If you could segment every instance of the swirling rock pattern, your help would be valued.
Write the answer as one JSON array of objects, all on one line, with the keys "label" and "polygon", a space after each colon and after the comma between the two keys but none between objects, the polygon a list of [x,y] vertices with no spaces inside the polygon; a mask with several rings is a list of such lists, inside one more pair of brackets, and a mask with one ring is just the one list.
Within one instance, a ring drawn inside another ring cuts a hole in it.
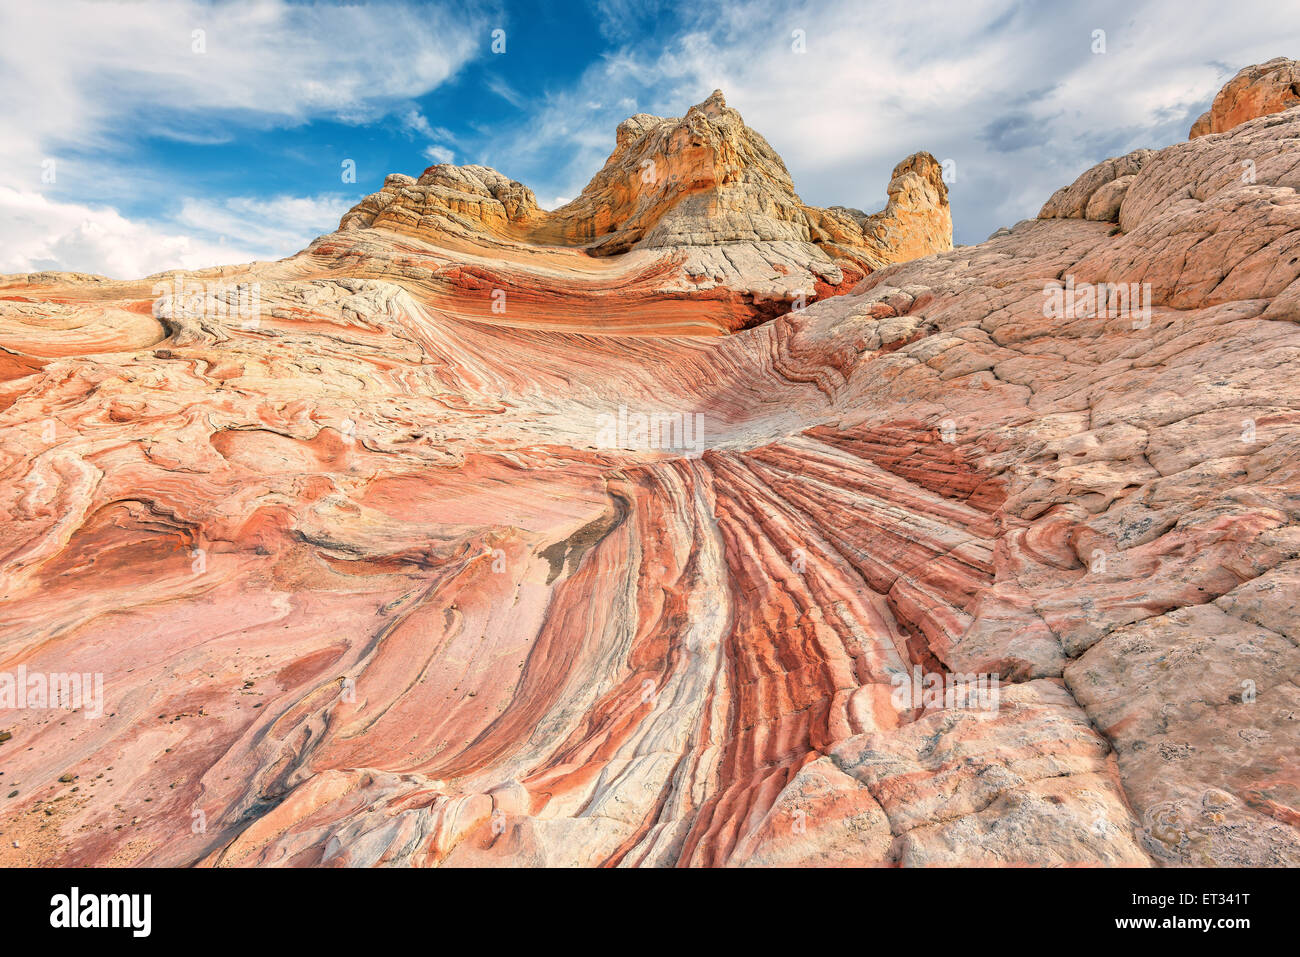
[{"label": "swirling rock pattern", "polygon": [[[616,155],[572,208],[544,215],[526,190],[483,167],[435,167],[416,182],[392,181],[299,256],[184,276],[209,291],[197,313],[141,283],[47,273],[0,283],[1,672],[102,674],[103,715],[34,708],[0,711],[0,863],[387,866],[1171,865],[1300,863],[1300,617],[1300,416],[1292,383],[1300,369],[1300,108],[1249,120],[1229,131],[1101,165],[1018,226],[981,245],[937,252],[908,216],[943,190],[921,159],[901,167],[891,222],[781,203],[782,165],[716,96],[677,122],[635,116],[620,129]],[[1137,284],[1146,308],[1053,310],[1056,296],[1101,284]],[[643,192],[617,176],[651,155],[675,155],[674,187]],[[824,283],[807,308],[792,308],[781,271]],[[209,307],[258,282],[257,318]],[[979,700],[950,691],[959,677],[979,678]]]}]

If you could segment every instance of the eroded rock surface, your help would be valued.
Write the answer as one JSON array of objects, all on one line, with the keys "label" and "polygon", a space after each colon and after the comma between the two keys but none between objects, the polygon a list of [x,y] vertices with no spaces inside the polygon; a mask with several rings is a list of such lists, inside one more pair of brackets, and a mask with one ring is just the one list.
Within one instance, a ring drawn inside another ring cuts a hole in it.
[{"label": "eroded rock surface", "polygon": [[729,332],[770,319],[808,301],[848,290],[874,269],[952,248],[952,222],[940,165],[926,152],[902,160],[890,179],[886,209],[871,215],[845,207],[822,209],[803,205],[781,158],[717,92],[679,119],[637,114],[618,126],[615,151],[577,199],[554,211],[541,210],[531,190],[488,167],[435,165],[417,179],[397,173],[343,217],[338,233],[319,239],[310,251],[356,275],[420,280],[424,301],[452,314],[507,322],[508,312],[490,312],[489,292],[496,289],[527,304],[531,322],[580,331],[598,323],[607,331],[650,334]]},{"label": "eroded rock surface", "polygon": [[1300,104],[1300,62],[1279,56],[1262,64],[1249,66],[1240,71],[1217,95],[1210,110],[1197,119],[1190,132],[1189,138],[1228,131],[1248,120],[1289,109]]},{"label": "eroded rock surface", "polygon": [[[930,159],[904,162],[883,218],[798,205],[779,159],[714,96],[681,120],[632,117],[608,166],[569,208],[544,214],[525,189],[482,167],[434,167],[417,181],[392,181],[296,258],[183,276],[207,291],[197,302],[153,286],[54,274],[8,278],[0,288],[0,562],[3,578],[0,672],[103,674],[103,715],[34,709],[0,712],[0,863],[276,865],[1151,865],[1300,863],[1300,408],[1300,108],[1251,119],[1221,134],[1104,163],[1052,198],[1043,214],[981,244],[885,265],[943,244],[944,190]],[[648,156],[669,156],[667,187],[646,190],[626,177]],[[781,271],[825,283],[809,307],[792,311]],[[923,691],[932,677],[976,679],[977,697]],[[240,314],[238,285],[258,282],[259,315]],[[764,288],[781,314],[755,322]],[[654,441],[636,422],[661,413]]]}]

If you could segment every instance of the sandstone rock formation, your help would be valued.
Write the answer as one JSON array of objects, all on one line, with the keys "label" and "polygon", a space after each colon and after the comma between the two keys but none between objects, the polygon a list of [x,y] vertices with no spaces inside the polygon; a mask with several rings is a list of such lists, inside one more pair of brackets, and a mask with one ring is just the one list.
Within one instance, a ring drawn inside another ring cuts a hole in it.
[{"label": "sandstone rock formation", "polygon": [[[592,296],[617,288],[621,299],[605,329],[626,332],[664,331],[665,315],[672,328],[694,333],[734,331],[789,311],[792,305],[848,290],[870,272],[888,264],[952,249],[952,222],[940,166],[929,153],[917,153],[900,163],[890,178],[887,209],[873,215],[844,207],[820,208],[804,206],[780,157],[716,92],[678,120],[638,114],[619,124],[615,152],[576,199],[551,213],[540,208],[532,191],[489,167],[434,165],[416,179],[396,173],[342,218],[339,231],[318,241],[313,250],[334,261],[346,260],[349,275],[427,277],[423,298],[444,311],[464,316],[472,288],[515,288],[535,306],[530,319],[577,329],[591,325]],[[428,276],[393,257],[418,254]],[[663,310],[663,301],[693,300],[690,308]],[[393,233],[407,240],[394,250]]]},{"label": "sandstone rock formation", "polygon": [[1262,64],[1249,66],[1240,71],[1217,95],[1210,110],[1200,116],[1191,128],[1189,140],[1211,133],[1221,133],[1233,129],[1247,120],[1284,111],[1300,104],[1300,62],[1279,56]]},{"label": "sandstone rock formation", "polygon": [[[1300,370],[1300,107],[1249,120],[1217,135],[1105,162],[1050,199],[1041,215],[981,244],[885,265],[944,240],[943,182],[923,155],[901,165],[882,217],[799,205],[778,158],[714,97],[679,121],[632,117],[612,160],[574,204],[545,214],[526,190],[483,167],[434,167],[417,181],[392,180],[306,251],[285,261],[128,283],[44,274],[0,281],[0,573],[0,672],[102,674],[103,711],[0,710],[0,863],[215,865],[1268,865],[1300,863],[1300,416],[1293,383]],[[625,176],[646,156],[669,156],[674,185],[645,189]],[[825,291],[802,310],[766,279],[819,275]],[[783,309],[760,322],[764,290]],[[255,281],[259,312],[240,308]]]}]

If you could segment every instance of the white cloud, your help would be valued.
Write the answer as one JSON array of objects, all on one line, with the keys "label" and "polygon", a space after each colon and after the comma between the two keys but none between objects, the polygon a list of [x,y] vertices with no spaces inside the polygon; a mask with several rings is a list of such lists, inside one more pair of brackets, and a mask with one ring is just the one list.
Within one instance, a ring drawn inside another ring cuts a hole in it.
[{"label": "white cloud", "polygon": [[19,273],[58,270],[104,274],[114,278],[139,278],[171,268],[195,269],[213,265],[246,262],[266,257],[266,251],[246,247],[239,238],[223,242],[127,219],[113,208],[53,202],[39,193],[0,186],[0,273]]},{"label": "white cloud", "polygon": [[517,108],[523,108],[526,104],[525,98],[507,82],[498,75],[487,78],[486,85],[491,92],[505,100]]},{"label": "white cloud", "polygon": [[237,236],[264,258],[285,256],[302,248],[319,235],[335,230],[342,216],[354,203],[350,198],[339,194],[325,194],[315,197],[281,196],[268,199],[245,197],[236,197],[217,202],[192,198],[184,200],[176,221],[201,235],[220,237]]},{"label": "white cloud", "polygon": [[[961,4],[923,0],[865,6],[858,0],[823,0],[791,4],[789,0],[696,0],[693,19],[679,35],[653,47],[635,41],[595,63],[574,87],[552,94],[538,113],[492,150],[490,161],[544,194],[579,190],[612,148],[624,98],[633,98],[646,111],[678,116],[717,87],[784,158],[802,198],[811,203],[879,208],[893,165],[919,149],[955,162],[958,175],[950,193],[959,241],[978,242],[997,226],[1033,216],[1052,191],[1107,156],[1184,139],[1193,119],[1237,68],[1300,48],[1300,7],[1261,0],[1240,0],[1229,18],[1216,0],[1103,0],[1085,5],[1028,5],[1010,0],[972,0]],[[1107,53],[1091,53],[1094,29],[1107,30]],[[615,28],[627,22],[622,3],[608,5]],[[791,50],[794,29],[806,32],[806,54]],[[569,161],[556,169],[557,155]]]},{"label": "white cloud", "polygon": [[[250,255],[282,255],[304,244],[299,231],[286,224],[269,229],[251,216],[234,217],[239,199],[220,203],[195,199],[182,202],[180,219],[155,222],[133,220],[90,197],[96,183],[120,198],[155,196],[160,185],[151,169],[133,167],[122,134],[152,135],[196,143],[230,141],[242,130],[296,125],[322,116],[353,123],[376,120],[442,83],[485,46],[488,34],[483,20],[466,9],[388,5],[304,5],[275,0],[253,0],[215,5],[186,0],[164,3],[95,3],[76,0],[44,0],[40,3],[0,3],[0,163],[5,210],[17,220],[0,220],[0,271],[63,268],[130,276],[134,270],[212,264]],[[185,237],[194,217],[210,219],[224,215],[225,243]],[[58,189],[40,185],[40,162],[47,157],[59,158]],[[279,199],[302,212],[319,206],[322,199]],[[426,139],[439,133],[414,110]],[[72,182],[81,185],[75,202],[67,201]],[[291,246],[269,247],[273,233]]]},{"label": "white cloud", "polygon": [[419,110],[411,109],[403,115],[402,120],[405,127],[412,132],[431,139],[435,135],[433,129],[427,118]]},{"label": "white cloud", "polygon": [[[266,126],[298,122],[324,115],[356,119],[381,117],[392,105],[424,93],[446,80],[480,48],[486,35],[479,20],[439,8],[386,5],[300,5],[271,0],[251,0],[214,6],[186,0],[168,3],[95,3],[48,0],[38,4],[0,5],[5,91],[26,96],[6,96],[5,114],[46,141],[82,144],[111,135],[111,120],[128,112],[161,129],[183,130],[237,114],[241,122]],[[194,31],[203,31],[204,52],[194,52]]]},{"label": "white cloud", "polygon": [[435,127],[430,122],[418,109],[411,108],[404,113],[401,118],[403,126],[409,134],[418,136],[427,139],[433,139],[454,142],[456,138],[449,130],[440,126]]},{"label": "white cloud", "polygon": [[60,270],[103,274],[115,278],[136,278],[175,268],[191,269],[282,257],[303,248],[316,236],[333,231],[352,201],[342,196],[254,198],[238,197],[218,202],[192,198],[184,200],[174,223],[133,221],[111,207],[52,201],[40,193],[0,186],[0,274]]},{"label": "white cloud", "polygon": [[454,153],[447,148],[431,144],[423,152],[424,157],[435,163],[442,164],[450,164],[454,162]]}]

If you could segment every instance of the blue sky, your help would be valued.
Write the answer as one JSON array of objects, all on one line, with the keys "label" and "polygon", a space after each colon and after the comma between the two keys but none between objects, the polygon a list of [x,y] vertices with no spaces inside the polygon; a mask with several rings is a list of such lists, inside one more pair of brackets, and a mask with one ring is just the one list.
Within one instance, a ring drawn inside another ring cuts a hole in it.
[{"label": "blue sky", "polygon": [[[531,187],[545,207],[574,197],[612,149],[616,124],[635,111],[677,116],[717,88],[782,155],[805,202],[879,209],[893,164],[920,148],[953,162],[952,202],[958,242],[979,242],[998,226],[1031,216],[1053,190],[1105,156],[1178,141],[1224,81],[1245,64],[1300,52],[1300,4],[1237,2],[1231,12],[1209,0],[1102,0],[1085,4],[970,0],[966,3],[754,0],[510,2],[299,4],[268,0],[233,3],[91,3],[0,0],[0,273],[64,268],[128,278],[166,269],[283,257],[336,226],[340,215],[393,171],[413,174],[438,161],[488,164]],[[342,180],[343,161],[355,162],[356,183]],[[505,31],[505,53],[492,52],[497,30]],[[1095,52],[1097,30],[1105,31],[1105,52]]]}]

